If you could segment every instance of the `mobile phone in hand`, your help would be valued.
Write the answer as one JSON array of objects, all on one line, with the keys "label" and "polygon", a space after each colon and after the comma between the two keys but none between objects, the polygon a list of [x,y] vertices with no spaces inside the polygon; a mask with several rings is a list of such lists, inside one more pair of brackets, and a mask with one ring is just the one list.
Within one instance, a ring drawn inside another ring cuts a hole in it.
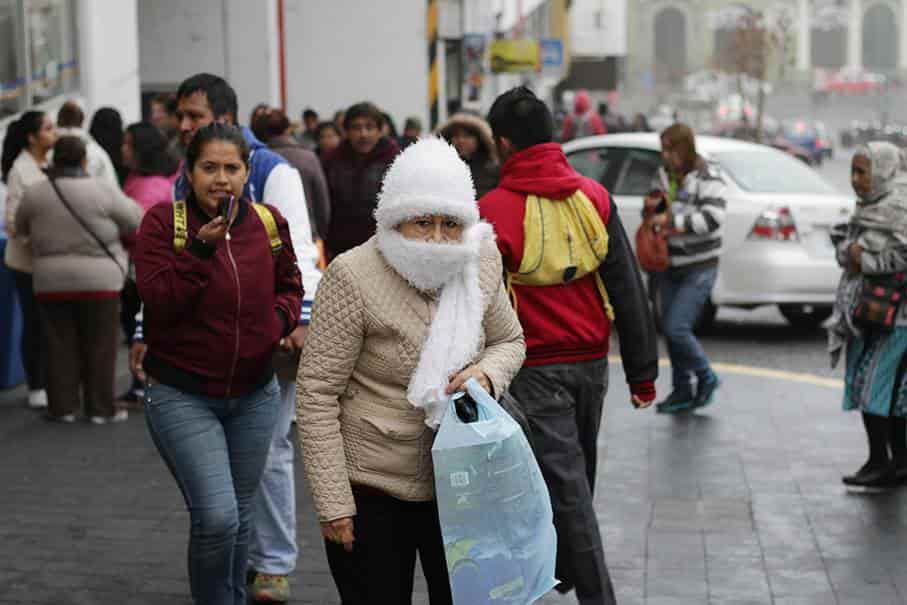
[{"label": "mobile phone in hand", "polygon": [[231,195],[229,197],[221,202],[218,207],[218,213],[223,219],[225,223],[229,223],[233,210],[235,200],[235,196]]},{"label": "mobile phone in hand", "polygon": [[658,200],[658,203],[654,207],[650,207],[653,214],[659,214],[667,211],[667,196],[666,192],[660,189],[653,189],[647,194],[647,199],[652,200]]}]

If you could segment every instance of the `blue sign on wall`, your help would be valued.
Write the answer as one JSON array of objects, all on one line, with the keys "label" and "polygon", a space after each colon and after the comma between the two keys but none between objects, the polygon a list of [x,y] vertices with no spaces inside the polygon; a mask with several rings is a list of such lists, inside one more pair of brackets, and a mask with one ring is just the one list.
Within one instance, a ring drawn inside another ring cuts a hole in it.
[{"label": "blue sign on wall", "polygon": [[559,68],[563,66],[564,58],[563,42],[559,39],[548,38],[540,40],[540,49],[542,68]]}]

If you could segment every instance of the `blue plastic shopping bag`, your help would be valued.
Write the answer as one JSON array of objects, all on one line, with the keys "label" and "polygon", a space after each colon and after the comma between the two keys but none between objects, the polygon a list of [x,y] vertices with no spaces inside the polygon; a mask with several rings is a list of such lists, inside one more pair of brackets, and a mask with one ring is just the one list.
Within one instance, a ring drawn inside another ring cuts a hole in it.
[{"label": "blue plastic shopping bag", "polygon": [[467,391],[478,406],[478,421],[466,424],[458,417],[452,400],[438,430],[432,450],[437,500],[454,605],[526,605],[538,599],[555,586],[556,539],[549,493],[526,437],[519,426],[474,379],[466,383]]}]

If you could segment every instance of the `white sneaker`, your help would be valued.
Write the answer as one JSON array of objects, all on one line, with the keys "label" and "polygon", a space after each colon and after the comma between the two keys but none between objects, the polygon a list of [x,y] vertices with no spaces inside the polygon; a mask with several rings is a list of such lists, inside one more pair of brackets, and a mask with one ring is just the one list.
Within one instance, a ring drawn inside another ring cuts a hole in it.
[{"label": "white sneaker", "polygon": [[128,411],[122,409],[115,412],[115,414],[109,417],[94,416],[90,417],[90,423],[97,425],[104,425],[110,423],[119,423],[128,420]]},{"label": "white sneaker", "polygon": [[48,407],[48,398],[45,390],[41,389],[42,390],[33,390],[28,392],[28,407],[32,409],[40,409]]}]

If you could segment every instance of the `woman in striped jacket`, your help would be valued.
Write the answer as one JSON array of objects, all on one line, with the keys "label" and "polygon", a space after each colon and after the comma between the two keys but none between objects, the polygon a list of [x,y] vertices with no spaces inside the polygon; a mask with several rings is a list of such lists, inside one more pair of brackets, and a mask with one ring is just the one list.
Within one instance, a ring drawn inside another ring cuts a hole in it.
[{"label": "woman in striped jacket", "polygon": [[696,151],[694,135],[690,127],[677,123],[662,132],[663,155],[671,172],[677,176],[678,188],[668,211],[655,216],[655,222],[666,229],[670,262],[670,266],[659,281],[662,305],[663,330],[667,341],[672,370],[673,389],[670,395],[656,407],[659,413],[678,413],[710,404],[719,385],[719,379],[711,367],[704,350],[692,330],[709,299],[715,283],[722,244],[723,226],[726,208],[726,185],[717,167],[706,162]]}]

